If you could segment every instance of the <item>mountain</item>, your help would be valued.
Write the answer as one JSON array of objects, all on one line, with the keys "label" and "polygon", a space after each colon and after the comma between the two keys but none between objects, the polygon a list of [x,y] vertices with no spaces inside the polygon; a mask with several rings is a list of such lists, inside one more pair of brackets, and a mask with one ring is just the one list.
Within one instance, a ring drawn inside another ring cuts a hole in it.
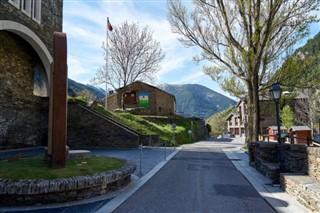
[{"label": "mountain", "polygon": [[80,93],[87,90],[88,91],[95,97],[99,100],[101,100],[105,98],[105,90],[101,89],[102,88],[95,87],[91,85],[86,85],[82,84],[70,79],[68,79],[68,95],[74,97],[79,95],[79,93]]},{"label": "mountain", "polygon": [[300,52],[306,52],[310,54],[317,55],[315,54],[319,54],[320,50],[320,32],[313,37],[314,38],[309,39],[305,45],[299,48],[295,51],[295,53]]},{"label": "mountain", "polygon": [[308,40],[306,44],[296,50],[291,56],[287,57],[283,64],[282,64],[280,68],[275,74],[269,82],[277,82],[283,85],[288,85],[297,88],[311,88],[318,89],[320,84],[320,77],[319,73],[320,69],[320,32],[313,38]]},{"label": "mountain", "polygon": [[169,84],[164,84],[157,86],[161,89],[176,96],[176,108],[177,114],[187,117],[191,117],[208,118],[213,114],[220,111],[227,109],[228,107],[236,104],[237,102],[229,98],[206,87],[196,84],[175,85]]},{"label": "mountain", "polygon": [[[186,117],[192,117],[207,118],[215,113],[226,109],[230,106],[237,103],[233,100],[210,89],[200,85],[194,84],[177,85],[167,84],[163,84],[157,87],[171,94],[175,95],[176,99],[176,110],[179,115]],[[105,95],[105,90],[87,84],[87,85],[82,84],[68,78],[68,95],[74,97],[87,90],[88,91],[99,100],[104,99]]]}]

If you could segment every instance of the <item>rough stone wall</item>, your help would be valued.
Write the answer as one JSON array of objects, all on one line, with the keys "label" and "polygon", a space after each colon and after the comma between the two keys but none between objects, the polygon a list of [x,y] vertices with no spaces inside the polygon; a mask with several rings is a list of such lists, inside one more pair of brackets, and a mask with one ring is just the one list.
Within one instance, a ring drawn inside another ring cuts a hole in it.
[{"label": "rough stone wall", "polygon": [[140,135],[140,144],[142,144],[144,146],[164,146],[164,145],[160,140],[160,136],[158,135]]},{"label": "rough stone wall", "polygon": [[97,147],[120,148],[137,148],[139,144],[139,136],[134,133],[129,132],[124,130],[123,128],[109,120],[104,117],[87,110],[85,107],[80,106],[75,103],[68,103],[68,129],[67,142],[68,146],[73,147]]},{"label": "rough stone wall", "polygon": [[[33,146],[46,145],[47,141],[48,123],[48,98],[42,98],[34,95],[34,82],[35,76],[34,68],[40,66],[44,70],[43,65],[38,55],[26,41],[14,34],[3,30],[0,33],[0,149],[7,149]],[[20,23],[34,32],[41,39],[48,49],[51,55],[53,55],[53,31],[62,31],[62,10],[63,0],[42,0],[41,11],[41,24],[36,22],[6,0],[1,0],[0,7],[0,20],[8,20]]]},{"label": "rough stone wall", "polygon": [[[286,172],[291,173],[295,173],[307,175],[311,177],[315,178],[320,181],[320,147],[314,147],[296,144],[283,144],[284,151]],[[256,150],[255,167],[258,168],[260,164],[265,163],[278,163],[277,147],[277,143],[271,142],[256,142],[252,143],[249,149],[250,159],[253,159],[252,145],[255,144],[256,146]]]},{"label": "rough stone wall", "polygon": [[313,212],[320,212],[320,182],[314,178],[305,175],[295,174],[282,173],[280,179],[281,187],[290,195],[307,208],[311,210]]},{"label": "rough stone wall", "polygon": [[118,107],[119,109],[120,103],[118,103],[119,97],[118,99],[118,94],[116,93],[108,97],[107,102],[107,110],[112,111],[116,110]]},{"label": "rough stone wall", "polygon": [[126,161],[124,166],[121,168],[105,172],[92,175],[83,176],[67,178],[63,178],[48,180],[0,180],[0,206],[10,206],[33,205],[67,202],[81,200],[105,194],[119,189],[127,185],[130,181],[131,174],[136,170],[136,166],[130,162]]},{"label": "rough stone wall", "polygon": [[39,97],[33,94],[34,88],[34,75],[33,70],[36,64],[41,64],[40,59],[31,46],[18,36],[8,32],[0,31],[0,115],[0,149],[6,149],[30,146],[37,146],[45,144],[47,140],[48,99]]},{"label": "rough stone wall", "polygon": [[315,178],[320,181],[320,147],[307,147],[308,165],[308,173],[311,177]]},{"label": "rough stone wall", "polygon": [[[320,196],[320,147],[312,147],[296,144],[283,144],[284,151],[286,172],[279,175],[279,166],[278,162],[274,162],[273,158],[277,159],[276,148],[277,150],[277,143],[256,142],[249,145],[249,153],[250,161],[254,160],[253,153],[253,146],[256,145],[256,159],[254,163],[255,168],[263,174],[272,179],[274,184],[280,182],[281,187],[289,194],[296,198],[300,203],[314,212],[320,212],[320,204],[319,200]],[[262,157],[265,161],[261,161]]]},{"label": "rough stone wall", "polygon": [[[175,114],[175,101],[174,96],[171,95],[157,88],[141,82],[135,82],[121,89],[118,93],[109,98],[108,100],[110,100],[110,105],[108,102],[108,107],[110,106],[110,111],[111,110],[115,110],[117,108],[122,108],[121,103],[121,95],[123,92],[130,91],[137,91],[137,97],[139,94],[139,92],[148,92],[149,96],[148,98],[149,100],[149,108],[139,109],[135,109],[131,111],[132,113],[146,115],[168,115]],[[114,98],[117,98],[117,101],[114,100]],[[137,108],[139,105],[139,103],[137,103]],[[161,107],[161,110],[158,108]],[[116,103],[116,107],[114,103]]]},{"label": "rough stone wall", "polygon": [[170,115],[175,114],[175,101],[174,96],[170,95],[167,93],[160,90],[157,90],[156,93],[156,107],[157,115]]},{"label": "rough stone wall", "polygon": [[310,148],[303,145],[293,145],[285,144],[284,147],[284,151],[286,170],[287,171],[291,173],[296,173],[308,175],[308,169],[309,167],[308,162],[309,157],[306,150]]},{"label": "rough stone wall", "polygon": [[25,26],[37,34],[44,43],[48,49],[51,55],[53,56],[53,35],[54,31],[60,32],[62,31],[62,27],[63,9],[62,11],[63,4],[63,0],[42,0],[41,11],[41,22],[40,24],[36,22],[29,17],[20,10],[8,2],[8,0],[2,0],[0,6],[0,20],[9,20],[17,22]]}]

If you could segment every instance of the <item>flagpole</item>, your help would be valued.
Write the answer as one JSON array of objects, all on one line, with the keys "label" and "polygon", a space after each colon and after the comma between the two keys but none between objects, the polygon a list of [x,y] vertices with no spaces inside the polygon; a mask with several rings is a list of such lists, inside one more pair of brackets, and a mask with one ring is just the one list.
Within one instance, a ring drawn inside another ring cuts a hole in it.
[{"label": "flagpole", "polygon": [[106,88],[105,106],[105,110],[109,109],[108,108],[107,105],[108,101],[107,103],[108,91],[108,52],[109,46],[108,42],[109,36],[108,30],[109,31],[108,27],[106,27],[106,57],[105,72]]}]

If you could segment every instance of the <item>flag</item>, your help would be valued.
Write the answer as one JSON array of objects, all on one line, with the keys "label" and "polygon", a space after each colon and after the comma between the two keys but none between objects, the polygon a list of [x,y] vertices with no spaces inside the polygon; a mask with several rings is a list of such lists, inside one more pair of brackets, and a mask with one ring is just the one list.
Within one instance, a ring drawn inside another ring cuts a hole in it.
[{"label": "flag", "polygon": [[113,28],[109,20],[109,18],[107,18],[107,27],[110,32],[111,30],[112,32]]}]

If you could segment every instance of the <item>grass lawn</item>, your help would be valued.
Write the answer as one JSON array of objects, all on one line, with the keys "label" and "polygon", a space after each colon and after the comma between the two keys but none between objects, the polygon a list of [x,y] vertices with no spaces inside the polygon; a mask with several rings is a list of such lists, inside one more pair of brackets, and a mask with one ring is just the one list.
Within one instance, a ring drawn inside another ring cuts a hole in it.
[{"label": "grass lawn", "polygon": [[67,160],[66,168],[58,169],[52,169],[45,161],[43,156],[38,156],[34,157],[23,158],[19,161],[9,162],[5,160],[0,161],[0,179],[9,179],[13,180],[30,179],[48,179],[65,178],[77,176],[81,176],[104,172],[110,170],[119,168],[123,166],[124,162],[120,160],[112,158],[102,157],[97,157],[93,156],[89,159],[73,160]]}]

